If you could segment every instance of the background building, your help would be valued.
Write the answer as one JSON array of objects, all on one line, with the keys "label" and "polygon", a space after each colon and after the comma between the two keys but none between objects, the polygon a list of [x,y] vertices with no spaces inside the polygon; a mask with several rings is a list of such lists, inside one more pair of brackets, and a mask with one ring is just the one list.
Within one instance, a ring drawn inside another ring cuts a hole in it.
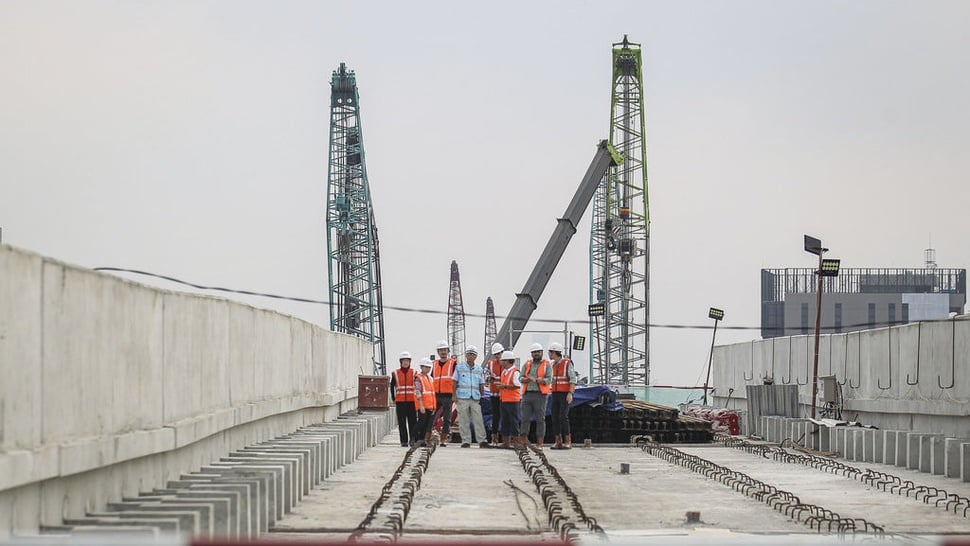
[{"label": "background building", "polygon": [[[910,269],[888,268],[843,268],[837,277],[828,277],[823,280],[821,330],[825,333],[847,332],[874,328],[887,325],[946,318],[952,313],[962,314],[966,300],[966,269],[946,269],[931,267]],[[815,324],[817,279],[814,268],[788,268],[784,269],[761,269],[762,312],[761,317],[762,338],[813,333]]]}]

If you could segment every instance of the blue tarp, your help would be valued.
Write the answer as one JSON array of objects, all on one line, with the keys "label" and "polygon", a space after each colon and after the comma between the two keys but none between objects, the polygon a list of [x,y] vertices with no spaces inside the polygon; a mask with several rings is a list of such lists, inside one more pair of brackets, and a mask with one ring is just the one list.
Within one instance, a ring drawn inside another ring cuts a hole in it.
[{"label": "blue tarp", "polygon": [[[577,386],[570,408],[586,405],[601,406],[608,411],[617,411],[623,409],[622,403],[617,400],[616,393],[607,386],[599,385],[593,385],[589,386]],[[491,423],[492,419],[490,401],[486,396],[480,402],[486,427],[491,431]],[[551,416],[551,401],[547,404],[546,411],[546,415]]]}]

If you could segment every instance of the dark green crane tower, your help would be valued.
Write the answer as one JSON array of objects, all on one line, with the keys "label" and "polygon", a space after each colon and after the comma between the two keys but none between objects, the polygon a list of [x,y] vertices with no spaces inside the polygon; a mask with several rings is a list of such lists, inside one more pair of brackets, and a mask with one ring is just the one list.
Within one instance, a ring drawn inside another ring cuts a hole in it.
[{"label": "dark green crane tower", "polygon": [[646,386],[650,382],[649,343],[649,210],[648,203],[642,65],[640,44],[632,43],[624,36],[623,42],[612,44],[612,85],[610,119],[610,143],[624,158],[623,163],[611,167],[603,178],[594,195],[590,245],[590,299],[592,319],[591,333],[593,381],[598,383]]},{"label": "dark green crane tower", "polygon": [[331,76],[331,104],[327,195],[328,259],[330,315],[332,330],[362,337],[373,344],[374,374],[386,375],[386,364],[378,235],[366,170],[361,125],[358,93],[355,74],[342,62]]}]

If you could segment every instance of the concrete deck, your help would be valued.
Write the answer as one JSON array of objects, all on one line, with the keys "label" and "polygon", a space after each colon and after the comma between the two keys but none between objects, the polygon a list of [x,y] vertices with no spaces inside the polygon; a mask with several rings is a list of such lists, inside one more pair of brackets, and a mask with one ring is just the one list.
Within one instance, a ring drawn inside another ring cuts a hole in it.
[{"label": "concrete deck", "polygon": [[[560,451],[546,449],[546,453],[578,497],[588,515],[596,518],[613,543],[638,543],[644,540],[683,544],[739,543],[840,543],[838,536],[823,534],[717,482],[629,446],[600,446]],[[558,542],[558,537],[544,525],[545,513],[538,495],[513,451],[450,446],[435,451],[404,528],[401,542],[497,541]],[[800,465],[781,463],[720,445],[673,446],[799,495],[803,502],[817,504],[848,518],[863,518],[884,527],[891,543],[942,543],[942,539],[970,542],[970,520],[916,500],[887,493],[847,478]],[[405,453],[395,431],[312,491],[277,524],[267,538],[299,542],[345,540],[371,506]],[[970,497],[969,483],[878,464],[867,465],[922,484],[937,486]],[[687,511],[700,511],[700,523],[690,524],[686,522]],[[620,463],[630,464],[630,474],[620,474]],[[512,489],[509,481],[529,494]]]}]

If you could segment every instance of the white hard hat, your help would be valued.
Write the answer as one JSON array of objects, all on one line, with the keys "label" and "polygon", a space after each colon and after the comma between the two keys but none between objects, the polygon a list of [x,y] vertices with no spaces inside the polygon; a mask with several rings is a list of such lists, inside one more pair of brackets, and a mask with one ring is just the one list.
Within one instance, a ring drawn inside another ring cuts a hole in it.
[{"label": "white hard hat", "polygon": [[542,351],[543,349],[542,345],[538,343],[533,343],[530,347],[530,352],[538,351]]},{"label": "white hard hat", "polygon": [[409,359],[409,361],[412,357],[411,353],[407,351],[402,351],[399,356],[399,360]]},{"label": "white hard hat", "polygon": [[554,343],[551,343],[548,350],[552,352],[556,352],[562,354],[563,352],[563,345],[557,342],[552,342]]},{"label": "white hard hat", "polygon": [[422,358],[419,364],[420,364],[421,367],[428,367],[428,368],[432,367],[432,363],[430,359],[428,358]]},{"label": "white hard hat", "polygon": [[510,360],[514,361],[515,360],[515,356],[513,352],[508,350],[507,350],[502,353],[500,360],[504,361],[506,360]]},{"label": "white hard hat", "polygon": [[502,345],[501,343],[494,343],[491,348],[491,353],[494,354],[502,353],[505,349]]},{"label": "white hard hat", "polygon": [[471,354],[478,355],[478,349],[474,345],[470,345],[465,349],[465,354]]},{"label": "white hard hat", "polygon": [[446,349],[450,348],[450,346],[447,341],[443,340],[442,340],[440,341],[439,341],[436,347],[436,349]]}]

